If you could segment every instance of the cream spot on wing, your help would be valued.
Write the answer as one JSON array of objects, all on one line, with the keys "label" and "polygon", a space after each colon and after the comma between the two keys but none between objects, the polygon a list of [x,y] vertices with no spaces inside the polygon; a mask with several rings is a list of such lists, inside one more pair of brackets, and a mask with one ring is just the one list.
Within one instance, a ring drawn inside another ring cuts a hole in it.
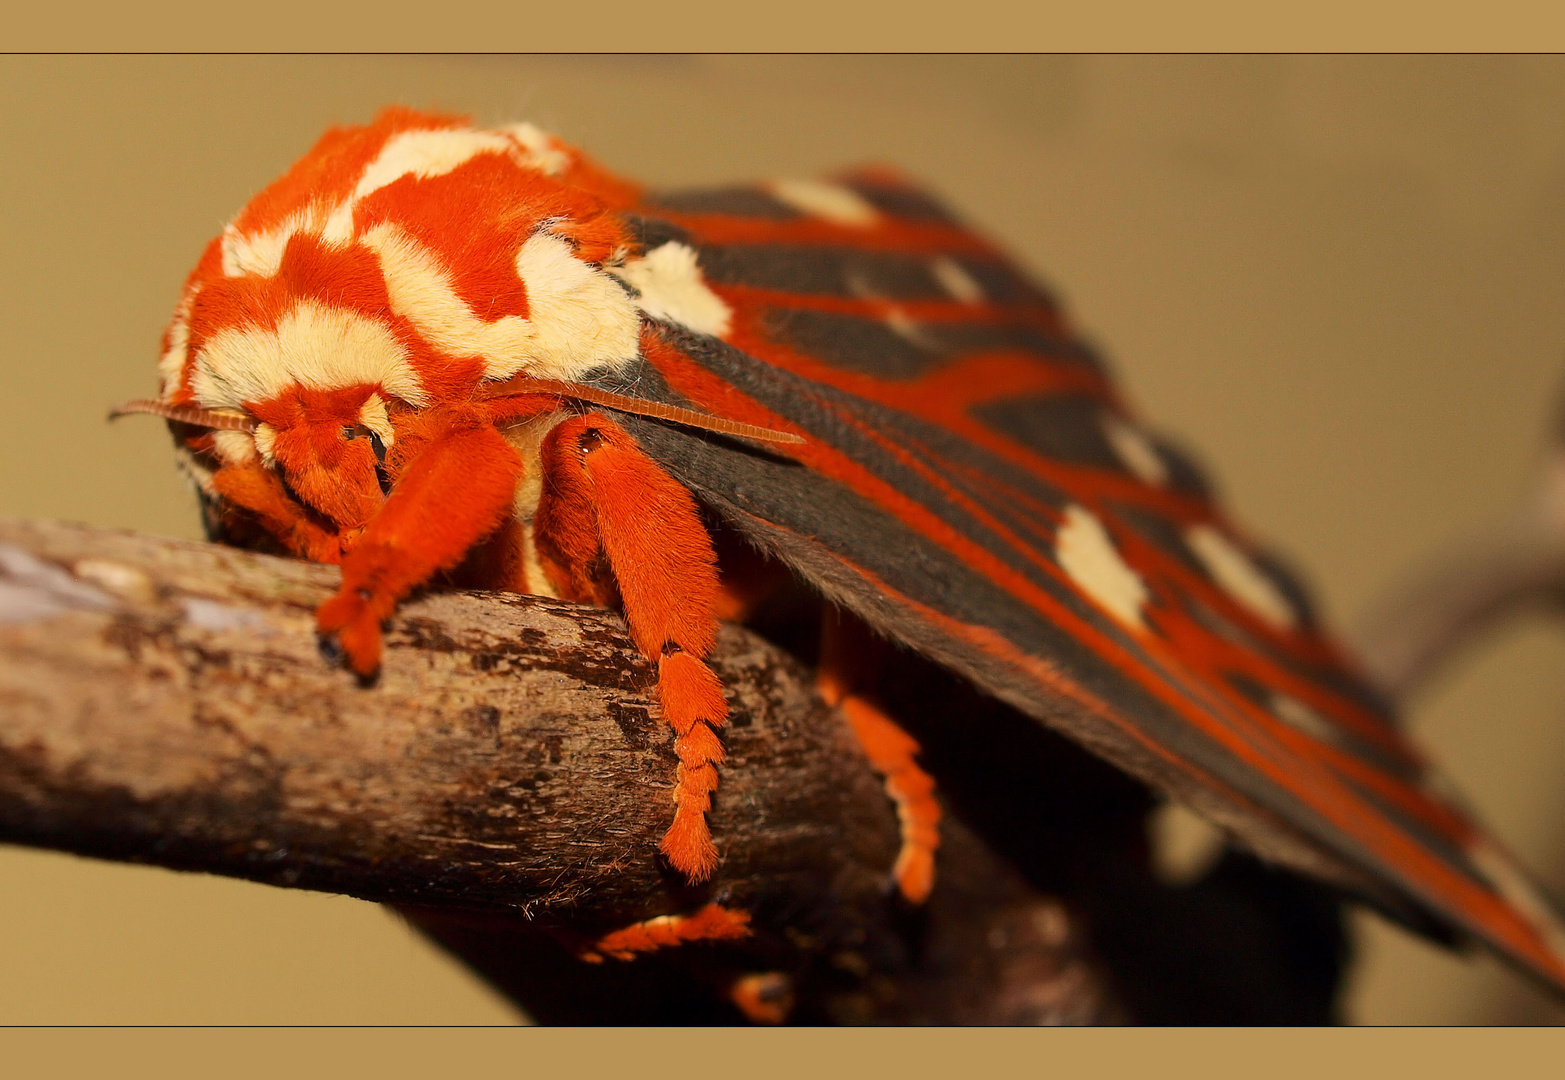
[{"label": "cream spot on wing", "polygon": [[1214,581],[1226,592],[1266,623],[1280,630],[1290,629],[1296,624],[1297,616],[1292,606],[1271,579],[1265,575],[1237,545],[1211,525],[1201,523],[1188,528],[1185,533],[1186,544],[1201,561]]},{"label": "cream spot on wing", "polygon": [[1340,733],[1330,721],[1308,705],[1290,696],[1275,692],[1271,697],[1272,712],[1278,719],[1319,741],[1330,743],[1339,741]]},{"label": "cream spot on wing", "polygon": [[1106,438],[1114,452],[1132,473],[1147,483],[1157,486],[1165,485],[1169,477],[1167,465],[1150,440],[1134,425],[1113,413],[1104,411],[1100,415],[1100,421]]},{"label": "cream spot on wing", "polygon": [[571,157],[554,137],[531,124],[523,122],[509,125],[499,129],[511,137],[522,149],[521,162],[550,176],[559,176],[570,167]]},{"label": "cream spot on wing", "polygon": [[1160,880],[1171,885],[1180,886],[1192,884],[1206,874],[1220,858],[1226,845],[1226,833],[1178,802],[1166,801],[1153,810],[1147,821],[1149,843],[1153,870]]},{"label": "cream spot on wing", "polygon": [[1142,612],[1149,595],[1143,580],[1121,557],[1101,521],[1083,506],[1072,504],[1065,509],[1064,520],[1056,537],[1056,556],[1058,563],[1084,592],[1120,622],[1138,631],[1146,630]]},{"label": "cream spot on wing", "polygon": [[962,303],[977,304],[982,302],[986,299],[983,289],[973,277],[959,264],[947,256],[940,256],[931,262],[930,267],[939,284],[955,299]]},{"label": "cream spot on wing", "polygon": [[640,317],[623,288],[606,274],[577,259],[565,240],[542,233],[533,234],[518,251],[516,270],[526,287],[530,317],[508,316],[492,321],[479,320],[457,294],[451,278],[435,254],[389,222],[367,232],[361,241],[379,255],[393,313],[407,317],[423,338],[450,355],[482,357],[486,378],[504,378],[524,370],[539,377],[572,381],[603,365],[630,361],[638,353]]},{"label": "cream spot on wing", "polygon": [[169,333],[169,346],[159,359],[158,368],[160,379],[160,399],[169,400],[178,389],[183,376],[188,356],[189,332],[189,318],[193,302],[200,290],[200,283],[193,283],[183,297],[177,308]]},{"label": "cream spot on wing", "polygon": [[209,408],[240,408],[244,402],[267,400],[295,383],[313,389],[329,390],[363,383],[380,386],[413,405],[423,405],[428,398],[402,344],[383,322],[346,309],[329,307],[313,299],[299,300],[279,321],[275,331],[256,327],[223,330],[209,338],[197,355],[193,389],[200,404]]},{"label": "cream spot on wing", "polygon": [[891,330],[910,343],[920,348],[936,351],[939,346],[920,325],[900,307],[893,305],[885,314],[884,321]]},{"label": "cream spot on wing", "polygon": [[853,227],[870,227],[879,220],[879,212],[859,194],[841,185],[812,180],[777,180],[768,185],[770,191],[777,199],[799,211],[842,225]]},{"label": "cream spot on wing", "polygon": [[1486,837],[1481,836],[1469,845],[1466,853],[1476,868],[1534,929],[1561,964],[1565,964],[1565,930],[1553,908],[1508,854]]},{"label": "cream spot on wing", "polygon": [[651,318],[677,323],[693,331],[723,338],[730,330],[732,313],[728,305],[707,286],[698,266],[696,252],[685,244],[671,241],[611,272],[636,289],[641,296],[636,305]]}]

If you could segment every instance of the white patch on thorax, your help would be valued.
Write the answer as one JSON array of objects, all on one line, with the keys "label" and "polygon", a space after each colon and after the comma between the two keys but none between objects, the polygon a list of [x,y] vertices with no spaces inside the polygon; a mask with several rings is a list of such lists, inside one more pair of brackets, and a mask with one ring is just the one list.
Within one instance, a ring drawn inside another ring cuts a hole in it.
[{"label": "white patch on thorax", "polygon": [[298,232],[319,224],[319,214],[308,210],[299,210],[290,214],[279,224],[258,234],[244,235],[232,224],[226,225],[220,240],[223,274],[227,277],[253,276],[272,277],[277,273],[288,243]]},{"label": "white patch on thorax", "polygon": [[523,162],[551,177],[563,174],[570,166],[571,158],[554,137],[530,123],[523,122],[505,126],[500,129],[514,139],[521,148]]},{"label": "white patch on thorax", "polygon": [[523,473],[513,501],[512,515],[522,525],[523,565],[529,592],[558,599],[558,594],[545,574],[537,551],[534,527],[534,519],[542,494],[542,467],[540,451],[542,441],[553,428],[571,415],[563,410],[529,419],[504,428],[502,434],[517,452],[523,463]]},{"label": "white patch on thorax", "polygon": [[289,240],[299,232],[314,232],[323,243],[340,247],[354,240],[354,209],[364,198],[406,176],[429,178],[449,173],[483,154],[506,155],[519,166],[554,176],[568,169],[571,159],[556,140],[529,123],[488,131],[468,128],[404,131],[390,138],[361,174],[352,194],[334,205],[314,203],[290,213],[282,222],[256,234],[244,234],[230,224],[221,236],[222,272],[229,277],[248,275],[275,276]]},{"label": "white patch on thorax", "polygon": [[959,264],[947,256],[940,256],[930,263],[931,270],[938,282],[955,299],[962,303],[975,304],[983,302],[986,298],[984,291],[975,279]]},{"label": "white patch on thorax", "polygon": [[383,322],[346,309],[329,307],[312,298],[297,301],[272,330],[256,327],[222,330],[207,340],[197,355],[192,387],[199,402],[207,408],[242,408],[245,402],[265,401],[295,384],[318,390],[330,390],[358,384],[377,385],[415,406],[427,403],[427,395],[402,344]]},{"label": "white patch on thorax", "polygon": [[1210,576],[1222,589],[1266,623],[1281,631],[1292,628],[1297,620],[1297,614],[1278,588],[1235,543],[1209,524],[1202,523],[1189,527],[1184,534],[1186,544],[1205,566]]},{"label": "white patch on thorax", "polygon": [[168,348],[159,359],[158,366],[160,381],[160,398],[165,401],[169,400],[179,388],[188,358],[189,330],[189,319],[193,303],[201,288],[198,282],[191,285],[181,299],[170,328]]},{"label": "white patch on thorax", "polygon": [[599,366],[628,362],[638,354],[640,318],[625,290],[613,278],[576,258],[566,240],[537,232],[522,245],[516,260],[516,272],[526,288],[530,317],[506,316],[490,322],[480,320],[457,294],[452,280],[436,254],[391,223],[384,223],[367,232],[361,240],[379,256],[392,311],[409,319],[423,339],[452,356],[479,356],[487,378],[505,378],[523,371],[542,378],[574,381]]},{"label": "white patch on thorax", "polygon": [[1114,452],[1129,471],[1144,481],[1155,486],[1163,486],[1168,481],[1168,467],[1154,445],[1137,427],[1113,413],[1104,411],[1100,415],[1100,422],[1106,438]]},{"label": "white patch on thorax", "polygon": [[1506,853],[1486,837],[1480,836],[1467,847],[1466,854],[1473,864],[1494,887],[1526,920],[1539,935],[1559,963],[1565,966],[1565,931],[1552,907],[1524,873]]},{"label": "white patch on thorax", "polygon": [[549,138],[530,125],[514,125],[510,130],[490,131],[467,128],[405,131],[389,139],[377,157],[362,173],[352,195],[335,209],[327,220],[322,233],[327,242],[345,243],[353,237],[353,215],[356,205],[366,197],[407,175],[423,179],[447,174],[479,156],[486,154],[506,155],[517,163],[552,175],[553,159],[534,145],[521,141],[516,132],[527,127],[535,134],[534,143]]},{"label": "white patch on thorax", "polygon": [[784,180],[771,181],[768,187],[773,196],[794,209],[841,225],[863,228],[872,226],[879,220],[880,214],[872,205],[856,192],[844,186],[813,180]]},{"label": "white patch on thorax", "polygon": [[648,252],[645,256],[610,272],[636,289],[640,296],[637,306],[651,318],[675,323],[695,332],[722,338],[730,331],[732,312],[728,305],[707,286],[698,266],[696,252],[686,244],[671,240]]},{"label": "white patch on thorax", "polygon": [[502,133],[465,128],[403,131],[388,140],[374,161],[364,170],[350,200],[356,202],[405,176],[428,178],[450,173],[482,153],[509,155],[516,145]]},{"label": "white patch on thorax", "polygon": [[1072,504],[1065,509],[1063,522],[1056,537],[1056,559],[1073,581],[1093,600],[1121,623],[1138,631],[1145,631],[1143,607],[1149,596],[1145,583],[1120,555],[1101,521],[1083,506]]}]

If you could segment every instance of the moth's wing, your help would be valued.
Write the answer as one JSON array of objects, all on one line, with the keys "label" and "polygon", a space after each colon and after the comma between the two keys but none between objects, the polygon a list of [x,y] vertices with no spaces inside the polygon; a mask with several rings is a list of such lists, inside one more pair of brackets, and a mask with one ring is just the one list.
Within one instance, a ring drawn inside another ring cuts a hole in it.
[{"label": "moth's wing", "polygon": [[620,388],[803,434],[807,445],[778,454],[645,421],[631,421],[649,451],[718,511],[865,620],[1203,813],[1265,856],[1350,886],[1387,908],[1470,932],[1558,987],[1565,987],[1565,935],[1549,903],[1451,796],[1317,621],[1296,579],[1227,522],[1196,467],[1127,412],[1098,360],[1068,330],[1055,304],[989,244],[954,221],[938,204],[890,174],[876,170],[821,183],[683,193],[648,201],[636,218],[647,253],[677,243],[694,250],[697,268],[644,286],[642,305],[653,316],[642,361]]}]

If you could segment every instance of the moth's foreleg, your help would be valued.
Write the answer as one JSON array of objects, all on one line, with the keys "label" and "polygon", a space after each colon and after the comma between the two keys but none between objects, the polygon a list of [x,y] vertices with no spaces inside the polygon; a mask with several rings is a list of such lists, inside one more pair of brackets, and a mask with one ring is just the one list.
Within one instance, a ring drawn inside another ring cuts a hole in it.
[{"label": "moth's foreleg", "polygon": [[355,671],[367,676],[379,668],[381,647],[380,624],[390,616],[399,600],[439,571],[453,567],[509,514],[524,466],[513,448],[492,426],[457,427],[431,440],[399,477],[389,497],[343,560],[343,581],[339,592],[319,609],[316,621],[321,634],[334,636]]},{"label": "moth's foreleg", "polygon": [[870,693],[878,665],[875,658],[878,646],[864,626],[843,613],[829,609],[824,612],[817,686],[828,703],[840,709],[872,767],[884,778],[885,790],[897,808],[901,835],[900,851],[892,872],[900,892],[910,903],[923,903],[933,888],[941,813],[933,778],[916,763],[920,745],[889,717]]},{"label": "moth's foreleg", "polygon": [[595,568],[601,552],[614,576],[633,639],[644,656],[657,661],[659,695],[665,718],[676,733],[675,751],[680,761],[674,795],[675,819],[660,845],[672,864],[694,882],[709,877],[718,858],[705,818],[724,752],[715,730],[726,720],[727,707],[719,679],[704,662],[716,641],[719,588],[712,543],[690,493],[652,461],[623,429],[603,415],[591,414],[566,420],[551,431],[541,446],[543,493],[534,523],[540,557],[566,592],[583,599],[595,596]]},{"label": "moth's foreleg", "polygon": [[212,489],[226,501],[254,515],[265,529],[278,539],[287,549],[304,558],[317,562],[336,563],[341,561],[340,541],[336,533],[315,521],[300,503],[290,495],[275,472],[255,460],[243,463],[224,465],[211,476]]}]

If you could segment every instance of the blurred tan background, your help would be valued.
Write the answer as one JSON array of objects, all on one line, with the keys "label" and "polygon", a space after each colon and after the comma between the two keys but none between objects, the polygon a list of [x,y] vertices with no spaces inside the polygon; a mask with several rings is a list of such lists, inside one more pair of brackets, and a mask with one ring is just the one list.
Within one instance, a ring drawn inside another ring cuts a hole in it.
[{"label": "blurred tan background", "polygon": [[[330,122],[362,122],[390,101],[473,113],[482,122],[528,118],[581,145],[613,169],[660,186],[808,174],[872,158],[913,171],[1059,290],[1078,323],[1106,352],[1145,414],[1201,451],[1240,518],[1294,557],[1337,622],[1347,622],[1424,556],[1505,508],[1524,488],[1565,363],[1565,59],[1364,57],[297,58],[13,57],[0,58],[0,332],[0,403],[0,514],[68,519],[188,537],[199,535],[195,504],[176,477],[161,424],[102,421],[108,404],[153,392],[157,337],[202,246],[246,199],[298,157]],[[506,1005],[377,907],[353,900],[0,847],[0,1023],[478,1023],[515,1021]],[[1540,619],[1493,634],[1417,701],[1411,723],[1492,823],[1559,893],[1565,893],[1565,633]],[[1561,1022],[1565,1011],[1490,959],[1452,957],[1364,915],[1347,1016],[1365,1023]]]}]

